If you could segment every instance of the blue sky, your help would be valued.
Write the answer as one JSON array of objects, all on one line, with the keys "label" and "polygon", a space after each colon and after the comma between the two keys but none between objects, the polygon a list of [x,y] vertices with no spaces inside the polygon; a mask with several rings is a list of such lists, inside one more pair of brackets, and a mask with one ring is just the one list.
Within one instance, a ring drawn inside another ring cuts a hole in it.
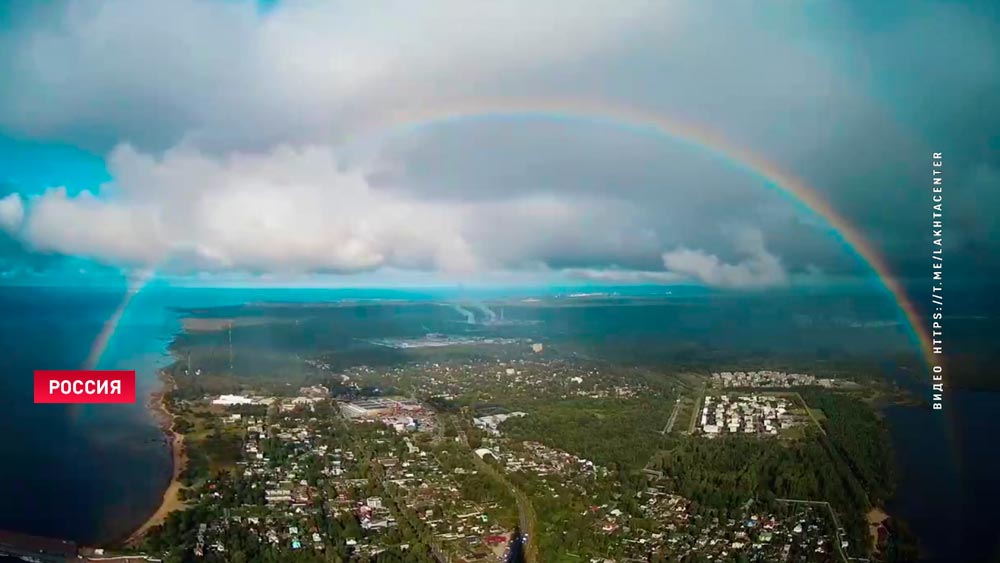
[{"label": "blue sky", "polygon": [[0,182],[5,186],[5,193],[15,190],[25,194],[37,194],[52,186],[66,186],[70,193],[76,194],[85,189],[91,189],[104,183],[111,179],[102,156],[90,153],[70,145],[59,144],[36,140],[26,140],[0,136],[0,168],[3,172]]}]

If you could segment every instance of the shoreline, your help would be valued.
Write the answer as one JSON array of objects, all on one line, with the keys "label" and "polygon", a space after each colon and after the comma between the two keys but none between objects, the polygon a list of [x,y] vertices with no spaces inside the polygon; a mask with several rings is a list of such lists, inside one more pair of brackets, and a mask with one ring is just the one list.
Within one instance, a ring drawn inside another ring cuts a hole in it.
[{"label": "shoreline", "polygon": [[872,553],[876,554],[880,553],[879,538],[879,531],[891,517],[886,511],[885,508],[873,506],[865,514],[865,519],[868,526],[869,534],[872,540]]},{"label": "shoreline", "polygon": [[183,487],[180,478],[187,465],[188,460],[184,442],[184,434],[176,430],[176,415],[168,409],[165,399],[167,395],[176,385],[164,369],[158,371],[162,385],[161,389],[151,394],[148,404],[151,414],[157,421],[170,444],[172,465],[171,479],[165,489],[159,506],[142,524],[129,534],[123,544],[127,546],[138,546],[150,529],[163,523],[171,512],[186,509],[186,503],[180,497],[180,492]]}]

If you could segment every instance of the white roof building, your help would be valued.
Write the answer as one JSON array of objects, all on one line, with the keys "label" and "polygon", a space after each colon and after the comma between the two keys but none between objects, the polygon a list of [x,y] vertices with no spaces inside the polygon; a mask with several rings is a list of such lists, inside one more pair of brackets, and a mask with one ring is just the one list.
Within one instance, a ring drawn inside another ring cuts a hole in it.
[{"label": "white roof building", "polygon": [[253,404],[255,403],[254,399],[239,395],[222,395],[212,401],[212,404],[225,406],[240,405]]}]

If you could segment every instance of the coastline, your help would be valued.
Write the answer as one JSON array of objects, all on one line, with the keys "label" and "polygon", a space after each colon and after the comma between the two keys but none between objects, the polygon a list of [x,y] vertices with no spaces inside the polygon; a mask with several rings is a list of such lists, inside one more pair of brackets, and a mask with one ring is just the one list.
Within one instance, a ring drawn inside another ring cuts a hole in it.
[{"label": "coastline", "polygon": [[180,497],[180,492],[183,487],[180,478],[187,465],[188,460],[184,442],[184,434],[176,430],[176,415],[168,409],[165,398],[175,385],[172,379],[165,370],[160,369],[158,374],[162,383],[162,388],[150,396],[148,406],[153,416],[158,422],[165,436],[170,442],[172,465],[171,479],[163,494],[160,505],[140,526],[127,537],[124,544],[130,546],[137,546],[151,528],[163,523],[171,512],[186,509],[186,504]]},{"label": "coastline", "polygon": [[884,527],[886,522],[891,516],[881,507],[874,506],[864,515],[869,528],[869,533],[872,540],[873,552],[876,554],[880,552],[879,540],[880,536],[880,529]]}]

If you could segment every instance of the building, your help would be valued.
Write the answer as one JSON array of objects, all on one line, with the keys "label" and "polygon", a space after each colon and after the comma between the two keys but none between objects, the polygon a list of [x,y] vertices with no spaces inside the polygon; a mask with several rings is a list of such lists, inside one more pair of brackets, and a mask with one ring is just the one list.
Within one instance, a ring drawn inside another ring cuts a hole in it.
[{"label": "building", "polygon": [[523,412],[512,412],[507,414],[498,414],[474,418],[472,423],[478,428],[483,429],[493,434],[497,434],[499,425],[509,418],[514,417],[522,417],[527,415]]},{"label": "building", "polygon": [[238,395],[222,395],[212,401],[213,405],[231,406],[236,405],[244,405],[255,404],[255,400],[249,397]]},{"label": "building", "polygon": [[306,397],[324,398],[329,397],[330,394],[329,389],[321,385],[311,386],[301,387],[299,390],[299,395]]},{"label": "building", "polygon": [[491,457],[495,460],[499,459],[490,449],[486,448],[480,448],[476,449],[474,453],[481,459],[486,460],[487,456]]},{"label": "building", "polygon": [[376,398],[341,403],[340,406],[341,413],[348,418],[364,418],[380,416],[391,413],[397,406],[396,402],[384,399]]},{"label": "building", "polygon": [[709,436],[727,433],[732,434],[736,433],[766,435],[777,435],[780,429],[786,429],[800,424],[800,419],[791,413],[791,403],[785,398],[772,395],[728,395],[712,396],[705,396],[698,427],[703,433]]}]

